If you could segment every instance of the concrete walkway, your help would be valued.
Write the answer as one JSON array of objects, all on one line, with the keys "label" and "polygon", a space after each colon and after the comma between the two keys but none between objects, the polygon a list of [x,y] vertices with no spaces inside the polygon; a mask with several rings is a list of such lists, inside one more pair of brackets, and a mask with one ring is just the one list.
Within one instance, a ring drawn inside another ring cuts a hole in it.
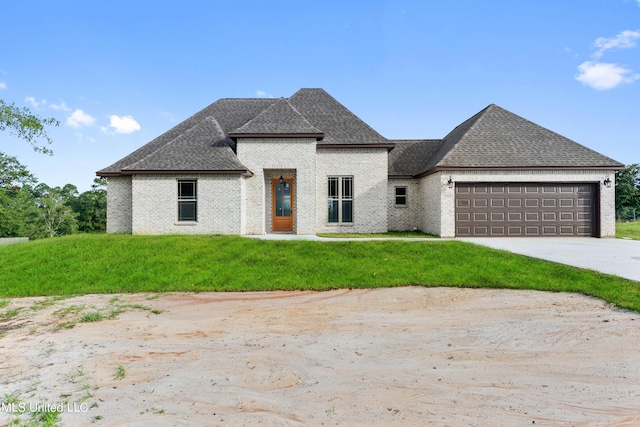
[{"label": "concrete walkway", "polygon": [[528,256],[565,264],[577,267],[589,269],[630,279],[640,282],[640,241],[619,239],[577,238],[460,238],[460,240]]},{"label": "concrete walkway", "polygon": [[354,238],[340,237],[322,237],[315,235],[278,234],[267,234],[263,235],[245,235],[242,237],[264,240],[308,240],[315,241],[334,242],[357,241],[388,241],[392,240],[401,241],[445,241],[450,239],[410,237],[406,238],[399,237],[395,238],[387,237],[358,237]]}]

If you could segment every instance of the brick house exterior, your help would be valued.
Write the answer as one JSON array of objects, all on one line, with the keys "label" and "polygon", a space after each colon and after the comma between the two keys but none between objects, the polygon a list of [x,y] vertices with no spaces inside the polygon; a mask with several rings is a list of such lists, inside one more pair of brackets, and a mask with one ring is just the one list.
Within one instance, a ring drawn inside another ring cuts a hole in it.
[{"label": "brick house exterior", "polygon": [[308,234],[339,232],[365,233],[407,230],[419,230],[444,237],[465,236],[512,236],[578,235],[604,237],[615,236],[614,197],[614,173],[625,166],[492,104],[460,125],[442,140],[387,140],[321,89],[302,89],[288,99],[221,99],[97,174],[108,178],[107,225],[108,233],[159,234],[265,234],[277,232]]}]

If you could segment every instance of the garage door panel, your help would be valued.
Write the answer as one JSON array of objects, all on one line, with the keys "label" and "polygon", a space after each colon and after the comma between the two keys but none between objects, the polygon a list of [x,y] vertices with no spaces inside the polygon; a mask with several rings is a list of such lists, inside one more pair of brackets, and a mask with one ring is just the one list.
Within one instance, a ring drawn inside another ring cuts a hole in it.
[{"label": "garage door panel", "polygon": [[471,221],[471,213],[469,212],[459,212],[458,214],[457,212],[456,218],[457,222],[467,222]]},{"label": "garage door panel", "polygon": [[575,213],[573,212],[560,212],[559,216],[559,220],[562,221],[571,221],[571,222],[575,221]]},{"label": "garage door panel", "polygon": [[513,221],[518,222],[523,221],[523,212],[509,212],[507,213],[508,219],[508,221]]},{"label": "garage door panel", "polygon": [[461,236],[592,236],[595,229],[596,214],[595,209],[596,190],[594,184],[515,183],[468,184],[456,184],[456,235]]},{"label": "garage door panel", "polygon": [[506,234],[506,227],[502,226],[491,226],[491,235],[494,236],[505,236]]},{"label": "garage door panel", "polygon": [[488,221],[488,213],[486,212],[474,212],[473,215],[473,220],[476,222],[484,222]]},{"label": "garage door panel", "polygon": [[560,226],[559,229],[560,235],[567,235],[571,236],[575,234],[575,231],[573,226]]},{"label": "garage door panel", "polygon": [[540,227],[536,226],[526,226],[524,227],[525,231],[525,235],[528,236],[539,236],[540,234]]}]

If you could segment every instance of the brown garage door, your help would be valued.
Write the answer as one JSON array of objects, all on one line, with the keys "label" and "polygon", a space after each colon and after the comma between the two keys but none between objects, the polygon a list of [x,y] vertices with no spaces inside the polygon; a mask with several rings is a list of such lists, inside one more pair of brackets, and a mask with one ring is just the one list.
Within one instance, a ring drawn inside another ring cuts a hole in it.
[{"label": "brown garage door", "polygon": [[594,184],[519,183],[456,183],[455,195],[456,235],[460,237],[505,236],[595,236],[596,220],[596,189]]}]

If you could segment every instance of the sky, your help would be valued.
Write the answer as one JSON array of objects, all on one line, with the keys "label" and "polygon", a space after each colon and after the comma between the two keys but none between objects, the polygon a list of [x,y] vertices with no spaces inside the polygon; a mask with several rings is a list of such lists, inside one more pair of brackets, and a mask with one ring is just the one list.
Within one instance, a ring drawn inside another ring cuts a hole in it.
[{"label": "sky", "polygon": [[434,0],[212,1],[121,1],[22,0],[3,3],[0,19],[0,40],[4,40],[0,60],[0,99],[43,117],[57,118],[59,127],[49,127],[53,157],[34,152],[28,144],[5,132],[0,132],[0,151],[18,158],[40,181],[50,186],[76,185],[81,192],[89,189],[97,171],[117,161],[220,98],[289,97],[302,87],[321,87],[385,137],[392,139],[440,139],[463,121],[493,103],[627,165],[640,162],[640,0],[462,0],[438,1]]}]

